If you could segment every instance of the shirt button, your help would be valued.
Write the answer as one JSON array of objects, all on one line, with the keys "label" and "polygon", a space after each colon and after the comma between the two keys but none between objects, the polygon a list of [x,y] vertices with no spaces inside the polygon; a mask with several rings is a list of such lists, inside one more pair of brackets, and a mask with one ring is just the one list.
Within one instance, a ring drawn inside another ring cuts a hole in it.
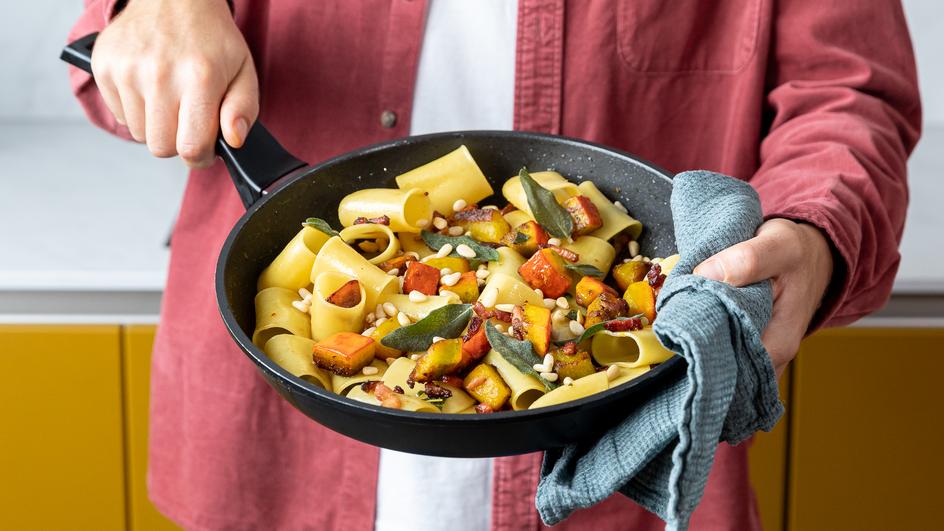
[{"label": "shirt button", "polygon": [[385,128],[391,128],[395,126],[397,121],[397,117],[396,113],[390,110],[384,110],[380,116],[380,121],[381,125]]}]

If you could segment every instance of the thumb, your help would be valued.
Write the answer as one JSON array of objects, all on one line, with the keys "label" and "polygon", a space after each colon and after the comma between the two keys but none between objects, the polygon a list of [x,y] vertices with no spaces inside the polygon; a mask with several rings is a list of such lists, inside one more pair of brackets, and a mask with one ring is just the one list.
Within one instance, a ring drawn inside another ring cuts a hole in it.
[{"label": "thumb", "polygon": [[230,84],[221,104],[220,115],[220,125],[223,137],[229,145],[238,148],[242,146],[250,128],[257,118],[259,109],[258,82],[256,72],[251,57],[247,54],[245,61]]},{"label": "thumb", "polygon": [[696,267],[692,273],[709,279],[726,282],[736,287],[740,287],[765,280],[778,275],[789,268],[793,258],[795,250],[787,234],[781,234],[788,228],[768,223],[760,229],[755,237],[730,247],[709,258]]}]

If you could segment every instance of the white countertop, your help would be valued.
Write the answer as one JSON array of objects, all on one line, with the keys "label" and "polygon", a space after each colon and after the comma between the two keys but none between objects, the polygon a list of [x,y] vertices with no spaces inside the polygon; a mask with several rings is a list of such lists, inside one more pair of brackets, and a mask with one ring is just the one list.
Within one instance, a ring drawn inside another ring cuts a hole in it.
[{"label": "white countertop", "polygon": [[[154,320],[165,278],[169,252],[165,244],[173,223],[185,183],[186,169],[178,159],[161,160],[151,157],[145,147],[119,140],[85,123],[0,123],[0,169],[4,186],[0,198],[0,300],[0,315],[43,314],[35,320],[48,319],[47,298],[61,291],[75,294],[74,301],[57,303],[60,314],[96,314],[105,322],[117,314],[125,317],[121,320]],[[944,248],[939,230],[944,229],[944,209],[938,204],[944,196],[944,127],[930,127],[911,161],[911,205],[902,248],[903,257],[895,288],[896,295],[944,295]]]}]

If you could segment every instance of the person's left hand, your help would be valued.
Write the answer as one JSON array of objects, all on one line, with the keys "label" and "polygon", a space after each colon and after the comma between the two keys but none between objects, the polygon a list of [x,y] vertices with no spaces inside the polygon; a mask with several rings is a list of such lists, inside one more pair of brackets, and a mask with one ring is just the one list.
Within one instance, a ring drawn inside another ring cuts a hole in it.
[{"label": "person's left hand", "polygon": [[770,354],[778,379],[789,362],[795,357],[803,338],[832,278],[833,260],[829,244],[819,229],[813,226],[784,219],[772,219],[759,226],[754,238],[728,248],[707,259],[694,269],[694,274],[740,287],[768,279],[772,279],[774,301],[771,319],[762,335],[762,341]]}]

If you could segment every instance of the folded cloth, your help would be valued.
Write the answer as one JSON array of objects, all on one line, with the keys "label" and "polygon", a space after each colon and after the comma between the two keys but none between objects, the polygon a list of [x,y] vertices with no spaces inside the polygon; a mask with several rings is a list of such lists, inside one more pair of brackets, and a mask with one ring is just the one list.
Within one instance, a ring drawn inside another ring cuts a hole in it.
[{"label": "folded cloth", "polygon": [[680,260],[665,282],[657,300],[658,316],[652,328],[663,344],[687,360],[687,375],[671,383],[597,441],[546,452],[535,504],[545,524],[554,525],[576,509],[588,507],[619,491],[666,521],[666,529],[687,529],[691,514],[701,499],[719,440],[737,445],[759,430],[769,431],[783,413],[774,372],[768,353],[761,342],[761,334],[771,316],[772,292],[769,281],[738,288],[691,274],[695,266],[723,249],[752,237],[762,220],[759,197],[749,184],[711,171],[691,171],[675,176],[671,201]]}]

